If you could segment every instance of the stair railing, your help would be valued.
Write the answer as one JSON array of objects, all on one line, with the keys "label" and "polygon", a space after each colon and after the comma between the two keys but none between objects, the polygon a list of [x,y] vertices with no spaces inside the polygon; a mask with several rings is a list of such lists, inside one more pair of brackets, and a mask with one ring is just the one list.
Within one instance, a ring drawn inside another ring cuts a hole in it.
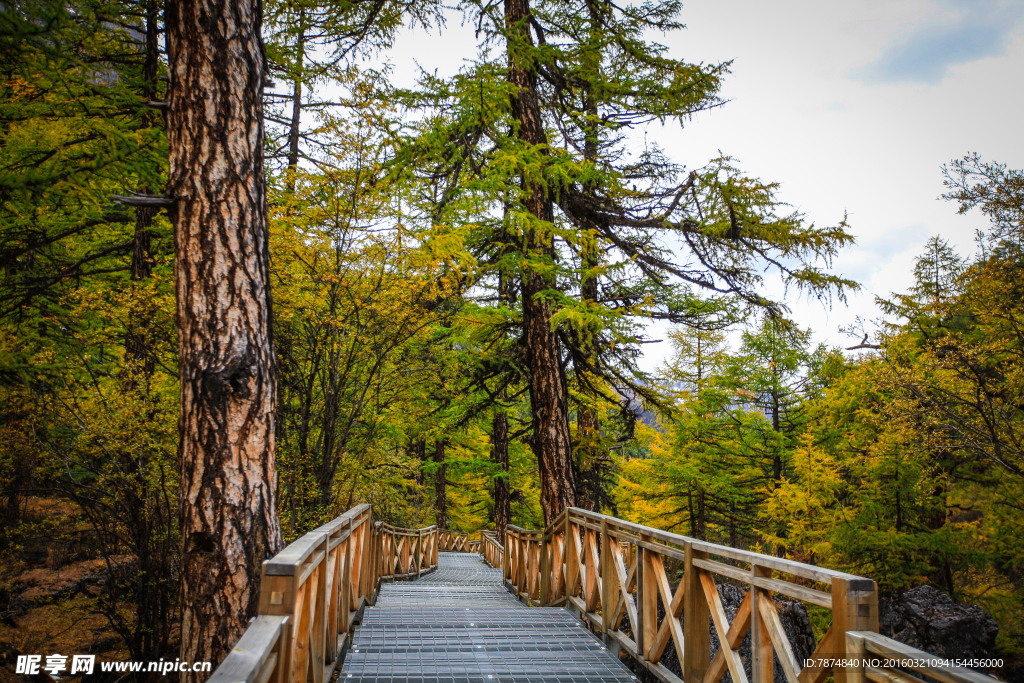
[{"label": "stair railing", "polygon": [[469,532],[455,531],[445,529],[438,532],[438,542],[440,550],[446,552],[469,552]]},{"label": "stair railing", "polygon": [[[682,680],[660,662],[671,642],[686,681],[717,683],[727,671],[735,683],[772,683],[774,655],[778,657],[789,683],[821,683],[832,673],[836,683],[853,683],[860,676],[854,667],[833,668],[830,661],[844,659],[847,652],[846,632],[878,630],[877,586],[869,579],[767,555],[722,546],[576,508],[568,508],[543,532],[508,526],[503,569],[507,584],[521,599],[531,604],[569,607],[662,680],[675,683]],[[830,610],[832,625],[807,663],[796,660],[771,595],[781,595]],[[744,585],[748,590],[731,624],[716,587],[716,576]],[[752,682],[746,675],[738,650],[748,631],[753,635]],[[723,646],[710,658],[709,627],[712,623]]]},{"label": "stair railing", "polygon": [[872,632],[851,632],[846,633],[847,653],[856,663],[853,677],[858,683],[868,680],[878,683],[923,683],[921,679],[906,671],[907,669],[943,683],[993,683],[994,678],[973,670],[949,665],[948,660]]},{"label": "stair railing", "polygon": [[212,683],[326,683],[342,661],[350,643],[352,628],[366,606],[374,604],[382,581],[417,577],[436,568],[438,560],[438,529],[434,526],[414,530],[396,527],[373,520],[371,505],[362,504],[303,536],[263,563],[258,614],[231,652],[209,678]]},{"label": "stair railing", "polygon": [[495,531],[481,530],[481,537],[480,541],[481,553],[488,564],[495,568],[501,569],[505,566],[504,559],[505,552],[504,547],[497,539],[497,535]]}]

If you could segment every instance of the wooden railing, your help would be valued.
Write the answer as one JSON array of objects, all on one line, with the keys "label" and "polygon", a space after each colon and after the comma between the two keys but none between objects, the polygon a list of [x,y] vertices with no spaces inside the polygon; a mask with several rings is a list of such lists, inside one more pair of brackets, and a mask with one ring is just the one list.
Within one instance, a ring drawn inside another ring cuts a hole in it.
[{"label": "wooden railing", "polygon": [[[944,659],[875,633],[851,631],[846,634],[846,655],[856,664],[848,670],[848,683],[863,683],[868,680],[877,683],[924,683],[921,679],[906,671],[907,669],[942,683],[992,683],[996,679],[973,670],[946,665]],[[890,666],[897,663],[900,669]]]},{"label": "wooden railing", "polygon": [[374,603],[381,581],[416,577],[437,567],[438,528],[404,529],[373,521],[371,505],[356,507],[330,522],[298,539],[272,558],[264,562],[260,590],[259,614],[209,680],[214,683],[326,683],[342,660],[348,647],[352,627],[366,605]]},{"label": "wooden railing", "polygon": [[481,530],[481,537],[480,542],[481,552],[486,562],[493,567],[501,569],[505,566],[504,559],[504,548],[497,538],[497,534],[493,531]]},{"label": "wooden railing", "polygon": [[441,551],[450,552],[469,552],[469,547],[470,535],[466,532],[446,530],[439,530],[438,535],[438,544]]},{"label": "wooden railing", "polygon": [[[851,670],[800,664],[784,632],[772,595],[778,594],[830,610],[832,623],[811,658],[844,659],[848,647],[845,634],[852,631],[878,631],[877,588],[873,580],[780,558],[709,543],[576,508],[568,508],[543,532],[508,526],[502,566],[488,558],[490,565],[502,567],[508,588],[530,604],[570,607],[602,633],[610,644],[617,644],[663,681],[678,683],[682,679],[660,662],[671,642],[676,652],[685,681],[717,683],[727,671],[735,683],[772,683],[773,655],[777,656],[789,683],[821,683],[831,673],[837,683],[853,683],[856,677]],[[728,620],[716,584],[716,576],[749,588],[731,624]],[[752,633],[751,679],[746,675],[738,650],[748,632]],[[727,644],[710,657],[709,624],[713,624],[720,642]],[[672,575],[681,577],[673,589]]]},{"label": "wooden railing", "polygon": [[[530,604],[568,607],[602,633],[610,646],[624,650],[666,683],[681,683],[681,678],[660,662],[671,641],[686,681],[718,683],[728,671],[734,683],[773,683],[773,658],[777,656],[788,683],[821,683],[832,673],[835,683],[923,683],[906,668],[943,683],[985,683],[989,678],[970,670],[942,666],[940,659],[877,634],[878,618],[876,584],[869,579],[770,556],[709,543],[576,508],[568,508],[543,532],[508,526],[504,546],[492,531],[481,530],[477,544],[489,565],[501,569],[510,590]],[[373,521],[371,506],[361,505],[299,539],[264,564],[258,615],[210,679],[213,683],[326,683],[345,656],[353,626],[365,606],[374,604],[381,581],[416,577],[437,567],[439,550],[469,548],[469,535],[435,528],[404,529]],[[771,596],[779,594],[831,611],[831,624],[806,667],[796,659]],[[748,588],[730,623],[716,585],[716,576]],[[737,651],[748,632],[754,645],[748,667]],[[711,658],[709,629],[712,624],[723,646]],[[846,661],[843,669],[822,665],[833,660]],[[900,660],[900,670],[885,666],[885,660]],[[674,588],[670,576],[680,579]]]}]

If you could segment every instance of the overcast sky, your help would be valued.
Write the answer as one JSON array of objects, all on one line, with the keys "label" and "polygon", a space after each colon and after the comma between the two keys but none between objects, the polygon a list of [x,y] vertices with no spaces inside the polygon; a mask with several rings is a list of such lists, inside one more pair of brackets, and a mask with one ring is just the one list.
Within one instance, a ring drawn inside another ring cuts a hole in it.
[{"label": "overcast sky", "polygon": [[[973,253],[973,233],[987,224],[981,215],[957,216],[954,205],[937,199],[943,190],[940,166],[971,151],[1018,169],[1024,167],[1024,93],[1024,0],[847,0],[843,2],[779,0],[685,0],[681,18],[688,29],[662,38],[675,56],[693,62],[734,61],[722,93],[729,102],[724,107],[698,115],[686,128],[653,126],[645,133],[686,166],[698,168],[721,151],[735,158],[747,174],[782,183],[781,197],[818,224],[836,224],[846,211],[858,243],[835,260],[832,269],[863,284],[863,290],[828,310],[817,303],[791,303],[796,321],[814,330],[819,341],[847,347],[853,343],[837,331],[858,317],[877,319],[874,295],[906,290],[912,279],[913,260],[929,237],[940,234],[965,254]],[[473,46],[472,33],[454,21],[440,38],[407,31],[391,58],[399,77],[412,77],[413,59],[444,74],[453,72]],[[647,345],[646,367],[653,369],[668,350],[665,344]]]}]

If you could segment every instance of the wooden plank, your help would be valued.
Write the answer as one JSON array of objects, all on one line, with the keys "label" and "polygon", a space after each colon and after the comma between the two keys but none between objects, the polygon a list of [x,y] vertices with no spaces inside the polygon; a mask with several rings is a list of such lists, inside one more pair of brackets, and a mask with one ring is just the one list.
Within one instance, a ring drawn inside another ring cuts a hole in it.
[{"label": "wooden plank", "polygon": [[902,671],[887,669],[882,669],[871,666],[865,666],[865,677],[876,683],[926,683],[921,679]]},{"label": "wooden plank", "polygon": [[624,609],[629,620],[633,633],[638,634],[638,621],[635,603],[629,590],[634,580],[637,569],[637,564],[634,560],[628,572],[627,571],[622,560],[621,551],[615,547],[612,551],[612,563],[619,594],[616,608],[613,613],[612,626],[617,627],[620,609]]},{"label": "wooden plank", "polygon": [[584,598],[586,602],[588,612],[595,612],[600,608],[601,602],[600,598],[601,592],[600,562],[598,554],[597,541],[597,534],[592,531],[588,531],[584,540],[585,562],[587,569],[585,593]]},{"label": "wooden plank", "polygon": [[310,603],[315,587],[312,581],[308,581],[296,590],[295,611],[295,618],[293,622],[291,652],[291,672],[288,680],[301,683],[307,680],[307,672],[309,664],[309,629],[311,613]]},{"label": "wooden plank", "polygon": [[693,564],[697,567],[707,570],[713,573],[733,579],[744,583],[749,582],[751,576],[750,571],[707,559],[694,559]]},{"label": "wooden plank", "polygon": [[785,673],[788,683],[800,683],[798,676],[800,668],[793,653],[792,648],[785,633],[775,606],[769,598],[762,594],[758,594],[757,603],[759,614],[762,618],[775,649],[775,653]]},{"label": "wooden plank", "polygon": [[791,597],[830,609],[832,608],[832,595],[813,589],[796,585],[782,580],[762,577],[756,577],[750,580],[755,586]]},{"label": "wooden plank", "polygon": [[[774,651],[770,635],[762,617],[757,609],[750,609],[752,654],[751,671],[752,683],[774,683]],[[751,584],[747,591],[748,605],[756,605],[757,596],[763,595],[770,597],[764,589]],[[767,567],[755,565],[751,569],[751,578],[771,578],[773,570]]]},{"label": "wooden plank", "polygon": [[325,683],[323,679],[324,672],[323,668],[326,661],[324,643],[326,633],[325,614],[324,576],[325,563],[321,562],[310,576],[311,592],[312,599],[309,604],[312,613],[309,623],[309,671],[307,672],[312,683]]},{"label": "wooden plank", "polygon": [[321,547],[324,534],[319,532],[309,532],[289,545],[279,553],[264,562],[264,573],[268,575],[284,576],[297,574],[310,558],[311,555]]},{"label": "wooden plank", "polygon": [[682,611],[685,588],[685,583],[680,582],[673,596],[661,556],[652,554],[652,565],[659,592],[666,607],[666,614],[658,631],[652,641],[648,654],[648,660],[654,663],[659,662],[667,643],[670,634],[672,638],[679,662],[683,662],[684,652],[683,648],[684,638],[678,618]]},{"label": "wooden plank", "polygon": [[614,581],[611,577],[614,571],[611,566],[609,547],[611,540],[607,534],[607,521],[602,519],[600,564],[601,588],[601,606],[603,615],[602,624],[602,631],[606,632],[611,629],[612,611],[611,587]]},{"label": "wooden plank", "polygon": [[278,658],[274,648],[279,647],[289,616],[280,616],[260,615],[250,624],[238,642],[208,679],[208,683],[259,683],[258,678],[263,671],[269,669],[272,674]]},{"label": "wooden plank", "polygon": [[[751,595],[749,591],[741,603],[729,628],[726,640],[732,650],[736,650],[741,644],[752,623]],[[702,683],[717,683],[727,671],[727,662],[724,648],[720,646],[712,660]]]},{"label": "wooden plank", "polygon": [[685,561],[685,551],[665,545],[651,542],[651,539],[642,536],[636,540],[632,542],[638,546],[651,551],[656,554],[672,558],[681,561]]},{"label": "wooden plank", "polygon": [[[325,615],[326,641],[325,646],[326,652],[331,653],[335,652],[337,648],[337,638],[341,626],[340,621],[344,618],[339,614],[343,611],[341,600],[344,594],[345,587],[343,545],[348,543],[348,537],[327,553],[326,570],[325,574],[326,580],[325,592],[326,596]],[[327,545],[330,547],[330,538]]]},{"label": "wooden plank", "polygon": [[684,635],[686,647],[684,652],[686,656],[682,663],[683,679],[692,683],[703,680],[710,662],[709,606],[702,596],[703,589],[699,573],[703,571],[691,564],[694,559],[708,559],[698,551],[689,543],[686,547],[686,555],[683,580],[685,584],[684,601]]},{"label": "wooden plank", "polygon": [[566,595],[576,595],[577,588],[580,575],[580,566],[579,534],[578,529],[575,525],[567,524],[564,551],[566,572],[565,585]]},{"label": "wooden plank", "polygon": [[551,579],[552,583],[551,599],[557,599],[565,596],[565,574],[566,570],[564,558],[564,538],[555,534],[549,541],[552,545],[552,568],[553,574]]},{"label": "wooden plank", "polygon": [[653,580],[653,570],[650,564],[651,551],[638,547],[637,571],[637,615],[640,619],[640,628],[635,634],[639,652],[642,660],[647,659],[647,652],[657,633],[657,585]]},{"label": "wooden plank", "polygon": [[296,582],[294,575],[266,575],[262,576],[259,608],[258,613],[268,615],[293,615],[296,596],[295,586]]},{"label": "wooden plank", "polygon": [[311,574],[322,564],[326,556],[326,554],[321,547],[308,557],[299,574],[298,582],[300,585],[306,582]]},{"label": "wooden plank", "polygon": [[[903,659],[934,660],[936,656],[873,632],[847,632],[847,640],[856,639],[862,642],[866,651],[886,658]],[[969,669],[957,667],[932,667],[906,667],[945,683],[993,683],[993,679],[986,675]]]},{"label": "wooden plank", "polygon": [[727,667],[734,683],[749,683],[738,655],[733,648],[728,646],[727,641],[729,626],[728,620],[714,581],[712,575],[705,570],[694,568],[699,576],[706,602],[710,609],[710,615],[718,635],[721,646],[720,650],[724,655]]},{"label": "wooden plank", "polygon": [[694,540],[694,548],[710,555],[716,555],[748,563],[769,567],[775,570],[827,584],[838,578],[843,579],[854,580],[862,578],[853,575],[785,559],[732,548],[707,542]]},{"label": "wooden plank", "polygon": [[279,657],[277,653],[275,652],[270,654],[267,661],[261,666],[253,680],[253,683],[268,683],[274,674],[277,667]]},{"label": "wooden plank", "polygon": [[818,662],[834,653],[834,631],[831,627],[823,637],[817,646],[810,658],[815,664],[808,666],[804,666],[799,675],[800,683],[822,683],[828,676],[831,672],[831,667],[820,666]]},{"label": "wooden plank", "polygon": [[573,596],[568,596],[567,601],[576,607],[580,614],[586,614],[585,604],[581,597]]},{"label": "wooden plank", "polygon": [[626,635],[620,631],[608,631],[608,635],[619,644],[621,648],[634,658],[639,659],[637,655],[636,643]]},{"label": "wooden plank", "polygon": [[[874,581],[859,578],[855,580],[835,579],[832,583],[833,615],[832,626],[837,635],[853,631],[878,631],[877,587]],[[860,683],[863,678],[862,670],[851,665],[850,667],[836,667],[833,672],[835,683]],[[856,658],[856,653],[846,652],[848,642],[846,638],[837,637],[835,643],[835,658],[852,661]]]}]

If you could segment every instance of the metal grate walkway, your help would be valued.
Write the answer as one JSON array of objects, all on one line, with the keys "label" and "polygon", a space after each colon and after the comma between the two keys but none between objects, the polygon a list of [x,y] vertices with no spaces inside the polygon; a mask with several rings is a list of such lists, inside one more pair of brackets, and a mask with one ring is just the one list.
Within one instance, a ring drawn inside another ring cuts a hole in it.
[{"label": "metal grate walkway", "polygon": [[475,554],[439,553],[439,569],[417,580],[383,585],[375,606],[366,610],[340,674],[338,683],[635,683],[637,679],[571,613],[561,608],[533,608],[523,605],[504,588],[500,570],[491,569]]}]

